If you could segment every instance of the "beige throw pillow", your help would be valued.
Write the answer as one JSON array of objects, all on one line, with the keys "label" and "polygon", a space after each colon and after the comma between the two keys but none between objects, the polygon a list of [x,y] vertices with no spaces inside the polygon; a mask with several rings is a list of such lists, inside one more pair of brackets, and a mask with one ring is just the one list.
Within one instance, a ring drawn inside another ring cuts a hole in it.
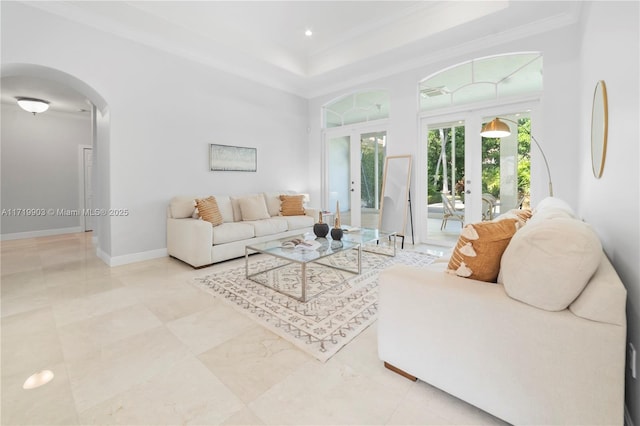
[{"label": "beige throw pillow", "polygon": [[485,222],[466,225],[463,229],[448,264],[447,272],[463,277],[488,282],[496,282],[500,268],[501,257],[519,225],[517,219],[504,219],[499,221]]},{"label": "beige throw pillow", "polygon": [[218,207],[215,197],[211,196],[205,199],[196,199],[195,201],[197,210],[200,217],[204,220],[210,222],[213,226],[217,226],[223,223],[223,219]]},{"label": "beige throw pillow", "polygon": [[282,216],[294,216],[305,215],[305,211],[303,205],[304,195],[280,195],[281,205],[281,212]]},{"label": "beige throw pillow", "polygon": [[602,248],[598,237],[589,225],[577,219],[560,217],[540,222],[531,221],[516,234],[503,255],[501,264],[504,287],[506,292],[510,297],[539,308],[550,311],[558,311],[566,309],[581,293],[593,275],[601,261],[602,255]]},{"label": "beige throw pillow", "polygon": [[263,195],[257,195],[255,196],[240,198],[239,203],[242,219],[244,221],[251,221],[256,220],[267,219],[271,217],[268,211],[265,200]]}]

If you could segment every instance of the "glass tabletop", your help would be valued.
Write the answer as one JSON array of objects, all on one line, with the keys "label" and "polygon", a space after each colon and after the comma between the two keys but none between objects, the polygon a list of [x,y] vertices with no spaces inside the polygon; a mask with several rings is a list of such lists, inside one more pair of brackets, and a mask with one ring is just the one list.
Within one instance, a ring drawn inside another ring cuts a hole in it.
[{"label": "glass tabletop", "polygon": [[[325,238],[313,238],[312,234],[301,235],[285,238],[247,245],[245,249],[265,253],[285,259],[302,263],[310,262],[344,251],[356,248],[361,244],[359,241],[342,239],[340,242]],[[315,245],[311,248],[307,248],[303,244],[299,244],[293,247],[284,247],[283,244],[298,239]]]},{"label": "glass tabletop", "polygon": [[346,228],[343,236],[342,241],[356,242],[362,244],[380,240],[387,238],[396,234],[396,232],[389,232],[381,231],[377,229],[367,228],[355,228],[351,230],[350,228]]}]

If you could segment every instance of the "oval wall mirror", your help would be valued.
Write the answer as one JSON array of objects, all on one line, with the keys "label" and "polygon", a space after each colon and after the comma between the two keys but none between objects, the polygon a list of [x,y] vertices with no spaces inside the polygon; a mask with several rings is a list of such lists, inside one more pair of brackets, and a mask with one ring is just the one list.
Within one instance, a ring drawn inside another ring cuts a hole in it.
[{"label": "oval wall mirror", "polygon": [[597,82],[594,94],[592,110],[591,135],[591,146],[592,168],[595,177],[599,179],[602,175],[605,162],[607,145],[608,123],[608,106],[606,84],[601,80]]}]

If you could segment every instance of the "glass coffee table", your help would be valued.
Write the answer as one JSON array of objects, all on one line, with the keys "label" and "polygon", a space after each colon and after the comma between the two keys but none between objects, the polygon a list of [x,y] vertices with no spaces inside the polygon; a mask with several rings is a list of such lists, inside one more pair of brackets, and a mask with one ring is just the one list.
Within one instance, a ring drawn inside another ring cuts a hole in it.
[{"label": "glass coffee table", "polygon": [[[343,282],[338,279],[329,287],[325,286],[313,294],[308,294],[309,274],[309,266],[315,264],[341,271],[345,271],[354,274],[362,274],[362,244],[356,239],[345,239],[338,241],[321,238],[313,240],[319,243],[319,247],[312,249],[283,247],[283,243],[296,239],[305,239],[304,235],[280,239],[247,245],[245,249],[245,272],[246,278],[268,287],[273,290],[303,302],[307,302]],[[296,288],[299,280],[300,287],[297,291],[302,295],[294,294],[286,289],[268,285],[265,274],[293,264],[299,266],[300,270],[286,275],[286,279],[296,280]],[[279,260],[275,265],[267,263],[263,266],[258,262],[254,263],[250,269],[249,255],[256,253],[266,254]],[[331,261],[340,254],[348,254],[342,260]],[[315,276],[321,275],[314,271]],[[346,253],[354,250],[356,253]]]},{"label": "glass coffee table", "polygon": [[376,229],[368,228],[347,228],[348,232],[344,232],[342,240],[343,241],[355,242],[361,245],[363,251],[371,252],[385,255],[395,257],[397,253],[396,244],[397,232],[387,232]]}]

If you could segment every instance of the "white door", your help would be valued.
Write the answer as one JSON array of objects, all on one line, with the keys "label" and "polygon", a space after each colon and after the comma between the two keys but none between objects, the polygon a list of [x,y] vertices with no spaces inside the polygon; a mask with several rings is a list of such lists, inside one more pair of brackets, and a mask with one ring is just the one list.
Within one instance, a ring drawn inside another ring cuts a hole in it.
[{"label": "white door", "polygon": [[[93,161],[92,148],[83,148],[83,163],[84,185],[83,192],[84,190],[84,208],[86,212],[92,209],[93,203],[92,174]],[[93,230],[94,226],[94,216],[92,215],[84,214],[84,228],[85,232]]]},{"label": "white door", "polygon": [[324,209],[335,214],[339,207],[342,225],[373,228],[377,227],[384,162],[386,154],[387,133],[384,129],[372,127],[332,130],[325,133],[325,150]]},{"label": "white door", "polygon": [[[529,191],[529,154],[530,146],[527,129],[530,123],[532,103],[511,105],[490,110],[464,111],[463,113],[422,118],[422,123],[419,170],[422,175],[418,177],[419,193],[423,195],[419,215],[422,219],[419,225],[421,242],[448,245],[454,244],[464,224],[493,219],[501,213],[522,204],[522,199]],[[512,136],[503,139],[483,138],[479,135],[483,124],[498,116],[519,122],[524,130],[518,137],[518,126],[512,126]],[[446,207],[445,195],[452,202]]]}]

